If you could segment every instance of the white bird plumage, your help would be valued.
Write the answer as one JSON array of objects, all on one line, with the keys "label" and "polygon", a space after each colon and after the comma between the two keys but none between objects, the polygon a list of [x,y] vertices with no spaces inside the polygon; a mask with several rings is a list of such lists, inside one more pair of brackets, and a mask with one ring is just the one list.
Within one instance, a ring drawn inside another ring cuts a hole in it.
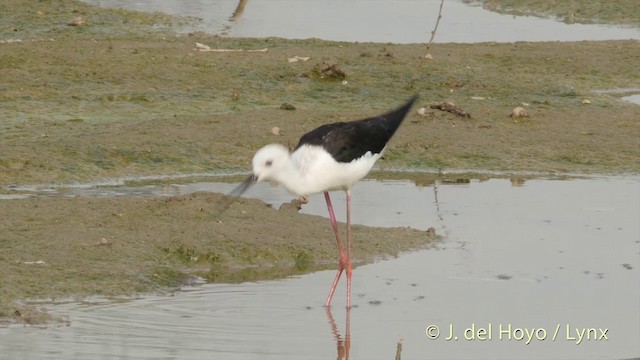
[{"label": "white bird plumage", "polygon": [[350,162],[338,162],[320,146],[312,145],[302,145],[291,154],[284,146],[278,144],[269,144],[257,151],[252,161],[254,174],[258,182],[265,181],[284,186],[290,192],[299,196],[304,196],[332,190],[346,190],[350,188],[358,181],[367,175],[377,160],[381,157],[382,153],[374,154],[368,152],[361,157]]}]

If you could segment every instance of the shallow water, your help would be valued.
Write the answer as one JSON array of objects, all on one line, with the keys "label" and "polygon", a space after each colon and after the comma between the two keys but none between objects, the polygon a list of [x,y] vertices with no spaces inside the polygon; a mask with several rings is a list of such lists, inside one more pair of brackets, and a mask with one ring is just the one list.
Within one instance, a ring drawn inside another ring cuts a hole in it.
[{"label": "shallow water", "polygon": [[[418,186],[408,181],[363,181],[353,188],[353,222],[381,226],[410,226],[421,230],[433,226],[447,237],[435,247],[357,268],[354,272],[354,307],[349,313],[349,350],[351,359],[394,359],[398,338],[404,337],[402,359],[442,358],[475,359],[491,358],[520,359],[630,358],[640,356],[640,305],[640,180],[636,177],[600,177],[569,180],[474,180],[453,184],[440,181],[431,186]],[[343,286],[338,288],[332,313],[328,315],[322,304],[335,272],[324,271],[275,281],[235,284],[216,284],[191,287],[172,296],[154,296],[126,302],[76,303],[47,306],[51,312],[70,317],[71,326],[42,329],[15,325],[0,329],[0,359],[321,359],[338,357],[339,344],[345,344],[347,321]],[[127,192],[176,194],[202,190],[229,191],[235,184],[200,183],[145,188],[142,192],[122,187],[105,188],[88,196],[126,196]],[[292,200],[282,189],[261,185],[246,195],[280,203]],[[313,196],[303,212],[327,216],[322,196]],[[425,333],[431,324],[439,327],[440,336],[431,341]],[[579,345],[577,329],[595,329]],[[335,207],[344,204],[344,195],[333,194]],[[475,327],[475,339],[466,340],[465,329]],[[458,340],[446,340],[451,325]],[[524,328],[536,334],[529,343]],[[491,323],[491,340],[480,328],[488,330]],[[335,211],[343,218],[344,206]],[[600,337],[606,328],[607,341]]]},{"label": "shallow water", "polygon": [[[146,11],[159,11],[175,15],[195,16],[202,19],[202,24],[196,30],[236,37],[265,37],[272,36],[297,39],[314,38],[342,41],[410,43],[427,43],[437,20],[440,0],[405,0],[383,1],[357,0],[303,1],[293,0],[249,0],[240,16],[231,20],[239,1],[203,0],[137,0],[84,0],[88,3],[96,5]],[[640,28],[614,26],[567,24],[551,19],[521,16],[503,15],[485,10],[479,6],[471,6],[458,1],[445,1],[442,16],[434,42],[449,42],[468,43],[485,42],[609,40],[640,38]]]},{"label": "shallow water", "polygon": [[630,95],[622,97],[622,99],[628,102],[629,102],[640,105],[640,94],[636,94],[634,95]]},{"label": "shallow water", "polygon": [[617,88],[613,89],[594,90],[593,92],[599,94],[628,94],[621,97],[622,100],[628,102],[635,104],[640,105],[640,88]]}]

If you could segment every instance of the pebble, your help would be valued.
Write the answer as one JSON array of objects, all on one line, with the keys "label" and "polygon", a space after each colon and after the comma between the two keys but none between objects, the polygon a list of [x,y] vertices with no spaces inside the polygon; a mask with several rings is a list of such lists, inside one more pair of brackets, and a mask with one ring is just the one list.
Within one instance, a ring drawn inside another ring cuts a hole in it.
[{"label": "pebble", "polygon": [[526,117],[530,116],[529,115],[523,107],[518,106],[513,109],[511,114],[510,116],[514,118]]}]

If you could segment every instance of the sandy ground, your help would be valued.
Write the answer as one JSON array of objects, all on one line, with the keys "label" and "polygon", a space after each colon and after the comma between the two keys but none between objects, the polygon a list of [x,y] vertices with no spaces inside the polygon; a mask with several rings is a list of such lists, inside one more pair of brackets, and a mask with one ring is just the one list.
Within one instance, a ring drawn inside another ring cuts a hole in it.
[{"label": "sandy ground", "polygon": [[[248,171],[254,150],[272,141],[295,147],[300,135],[324,123],[357,119],[378,114],[398,105],[415,93],[421,98],[393,141],[378,168],[428,171],[496,171],[507,174],[600,174],[639,173],[640,107],[620,100],[623,93],[598,93],[593,90],[640,87],[638,40],[601,42],[432,45],[432,60],[425,59],[426,45],[359,44],[273,39],[229,39],[203,34],[178,34],[171,29],[178,24],[194,20],[94,8],[68,0],[59,5],[15,0],[1,4],[0,13],[14,15],[0,18],[0,103],[0,193],[15,193],[14,185],[86,182],[129,176],[214,172]],[[194,274],[212,281],[234,281],[271,277],[335,266],[335,246],[328,220],[272,208],[258,201],[241,200],[221,220],[213,217],[222,195],[197,194],[178,198],[48,198],[2,201],[0,221],[0,316],[26,322],[48,321],[46,314],[31,311],[20,299],[102,295],[111,296],[168,289]],[[356,227],[355,254],[360,262],[428,245],[438,238],[417,230]],[[316,78],[312,68],[323,61],[335,62],[346,75],[346,81]],[[196,42],[227,49],[269,49],[258,53],[236,52],[216,53],[194,51]],[[450,101],[472,116],[464,117],[430,107]],[[525,109],[527,117],[509,117],[518,105]],[[295,55],[311,57],[309,61],[290,63],[286,59]],[[78,15],[87,22],[79,27],[66,25]],[[296,110],[280,110],[282,103],[292,104]],[[270,132],[275,125],[282,130],[278,137]],[[160,24],[165,30],[149,31]]]}]

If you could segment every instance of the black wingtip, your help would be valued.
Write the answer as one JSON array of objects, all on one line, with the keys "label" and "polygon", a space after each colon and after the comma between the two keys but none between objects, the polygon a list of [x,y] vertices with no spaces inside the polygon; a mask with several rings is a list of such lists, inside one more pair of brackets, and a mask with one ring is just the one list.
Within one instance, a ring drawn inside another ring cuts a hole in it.
[{"label": "black wingtip", "polygon": [[389,130],[392,136],[401,124],[406,117],[414,103],[418,100],[418,95],[414,95],[403,105],[381,116],[383,118],[390,120],[388,123],[388,132]]},{"label": "black wingtip", "polygon": [[386,117],[399,119],[397,120],[401,122],[408,113],[411,108],[418,98],[418,95],[414,95],[403,105],[393,110],[388,112],[388,113],[382,116]]},{"label": "black wingtip", "polygon": [[403,111],[405,114],[407,113],[418,98],[419,97],[418,95],[414,95],[402,106],[395,111],[405,110]]}]

